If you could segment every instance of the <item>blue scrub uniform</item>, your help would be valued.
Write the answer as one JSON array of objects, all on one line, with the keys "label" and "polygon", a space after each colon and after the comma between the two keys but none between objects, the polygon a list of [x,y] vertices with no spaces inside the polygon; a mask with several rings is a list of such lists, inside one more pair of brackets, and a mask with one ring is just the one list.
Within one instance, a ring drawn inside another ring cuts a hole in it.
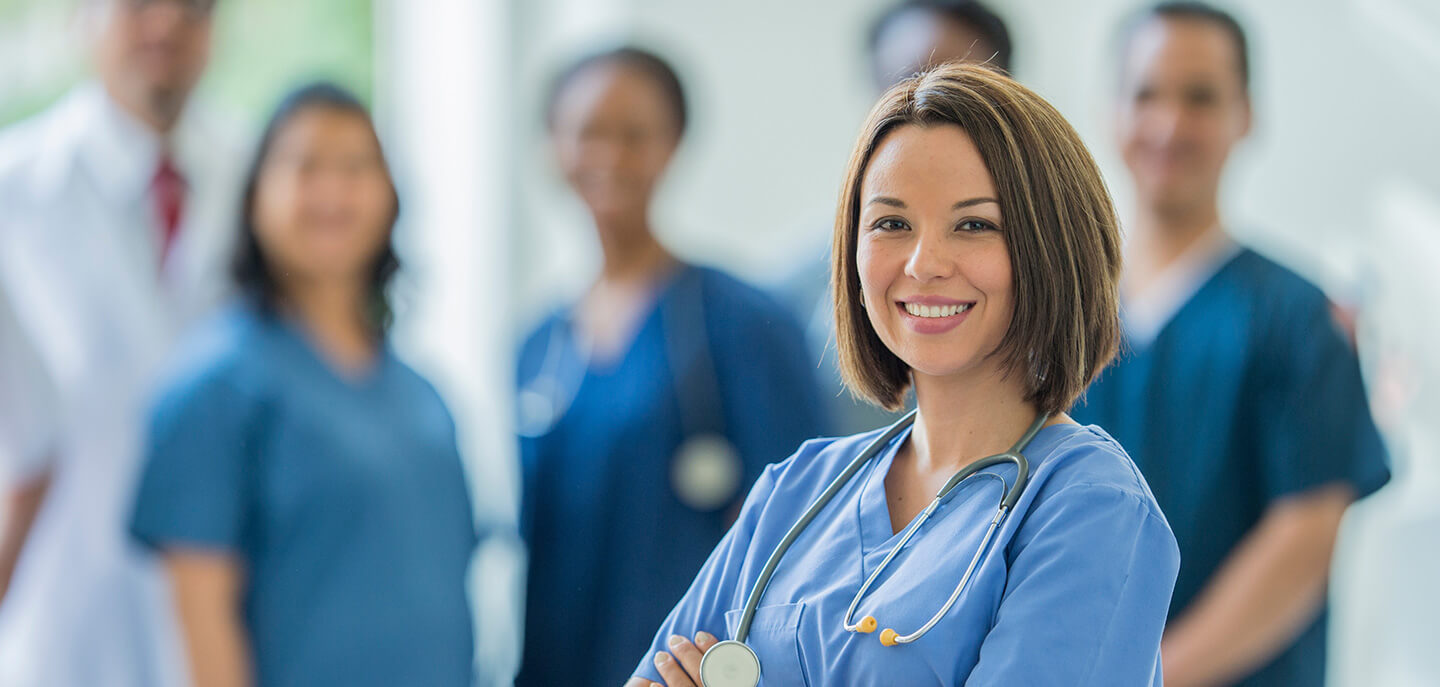
[{"label": "blue scrub uniform", "polygon": [[[1243,249],[1217,270],[1174,315],[1148,346],[1133,343],[1088,391],[1085,401],[1070,413],[1079,421],[1103,425],[1134,456],[1174,529],[1183,559],[1170,616],[1183,614],[1237,544],[1257,524],[1266,508],[1278,499],[1330,483],[1349,483],[1362,498],[1388,481],[1383,449],[1369,412],[1356,356],[1333,326],[1323,294],[1296,275],[1253,252]],[[1291,647],[1240,685],[1320,685],[1324,683],[1325,617],[1323,613]]]},{"label": "blue scrub uniform", "polygon": [[[884,481],[900,442],[908,439],[909,430],[851,478],[789,549],[765,591],[746,642],[758,655],[765,687],[820,685],[1161,685],[1159,643],[1179,560],[1172,533],[1137,469],[1120,447],[1099,428],[1064,424],[1043,428],[1024,451],[1031,465],[1032,479],[965,592],[931,631],[911,644],[885,647],[878,635],[846,632],[841,621],[855,593],[899,539],[889,516]],[[672,633],[692,637],[701,629],[726,639],[734,636],[746,598],[765,563],[787,531],[841,470],[881,432],[872,432],[843,439],[806,442],[792,458],[767,470],[748,497],[739,520],[710,556],[692,586],[661,627],[634,674],[659,681],[652,659]],[[912,633],[941,608],[964,573],[1005,491],[996,479],[972,478],[927,522],[866,595],[854,617],[873,615],[883,628]],[[985,470],[1012,481],[1016,467],[1007,463]]]},{"label": "blue scrub uniform", "polygon": [[[549,319],[528,339],[520,355],[518,377],[522,387],[539,373],[550,346],[564,346],[565,367],[577,370],[573,401],[555,426],[541,436],[522,440],[524,491],[522,523],[529,547],[525,649],[517,685],[619,685],[629,677],[634,656],[648,645],[654,631],[724,533],[735,506],[766,464],[783,458],[802,442],[824,432],[823,405],[799,328],[778,304],[754,289],[710,268],[683,267],[658,294],[656,303],[621,359],[609,367],[587,365],[568,333],[568,315],[561,313]],[[697,509],[680,497],[672,484],[673,461],[685,431],[679,393],[705,392],[715,417],[700,418],[711,429],[722,428],[743,463],[743,482],[716,507]],[[705,389],[709,378],[719,389]]]},{"label": "blue scrub uniform", "polygon": [[358,381],[339,378],[292,326],[248,308],[236,308],[210,323],[192,341],[180,376],[167,387],[153,413],[145,466],[131,527],[134,536],[151,547],[213,550],[233,553],[245,568],[242,614],[254,657],[257,687],[437,685],[471,685],[473,672],[473,632],[464,584],[466,571],[477,541],[451,417],[432,387],[384,348],[374,370]]}]

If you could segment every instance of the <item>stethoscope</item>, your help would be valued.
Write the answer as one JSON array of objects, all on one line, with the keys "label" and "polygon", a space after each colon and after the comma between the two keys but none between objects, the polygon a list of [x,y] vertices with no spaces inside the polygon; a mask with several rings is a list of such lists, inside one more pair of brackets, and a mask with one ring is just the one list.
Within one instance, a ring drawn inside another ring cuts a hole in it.
[{"label": "stethoscope", "polygon": [[[879,636],[884,647],[911,643],[928,633],[951,609],[963,592],[986,552],[999,526],[1017,502],[1029,482],[1029,464],[1022,452],[1049,419],[1048,414],[1041,413],[1018,441],[1006,452],[977,460],[954,474],[939,491],[934,499],[908,527],[904,535],[857,591],[841,621],[847,632],[873,633],[879,625],[875,617],[867,615],[858,622],[851,622],[857,608],[867,592],[892,561],[930,517],[952,496],[959,485],[972,476],[991,477],[1005,485],[1004,478],[981,470],[1003,463],[1014,463],[1018,469],[1015,480],[1007,489],[981,543],[956,587],[941,609],[916,631],[902,636],[888,627]],[[799,536],[862,466],[886,448],[901,433],[913,423],[917,411],[911,411],[884,432],[853,459],[792,526],[769,557],[747,598],[734,639],[715,644],[703,656],[700,667],[701,682],[706,687],[754,687],[759,683],[761,668],[758,656],[745,642],[762,596],[782,557]]]},{"label": "stethoscope", "polygon": [[[710,348],[699,270],[683,267],[668,297],[662,295],[661,325],[678,407],[682,440],[670,463],[670,480],[675,497],[689,508],[709,512],[730,504],[743,482],[743,464],[734,445],[726,438],[719,380]],[[522,385],[517,396],[518,434],[532,439],[549,433],[572,406],[587,375],[592,355],[590,341],[571,332],[569,321],[562,318],[551,326],[537,374]],[[577,355],[566,357],[567,339],[573,341]]]}]

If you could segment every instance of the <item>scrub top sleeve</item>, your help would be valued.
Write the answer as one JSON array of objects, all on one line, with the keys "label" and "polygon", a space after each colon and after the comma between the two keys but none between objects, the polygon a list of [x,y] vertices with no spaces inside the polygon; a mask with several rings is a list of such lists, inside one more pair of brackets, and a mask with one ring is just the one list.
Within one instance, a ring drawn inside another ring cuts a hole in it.
[{"label": "scrub top sleeve", "polygon": [[1257,416],[1264,493],[1268,501],[1329,484],[1348,483],[1360,499],[1381,487],[1390,479],[1383,446],[1370,412],[1358,360],[1350,345],[1341,338],[1324,306],[1299,308],[1272,330],[1272,340],[1261,358],[1264,369]]},{"label": "scrub top sleeve", "polygon": [[1171,529],[1155,507],[1135,494],[1108,485],[1079,484],[1065,487],[1031,510],[1020,527],[1007,555],[1008,579],[1004,594],[967,685],[1161,685],[1160,642],[1179,564],[1179,553]]},{"label": "scrub top sleeve", "polygon": [[0,486],[11,485],[34,477],[45,469],[52,458],[58,436],[59,402],[50,377],[39,356],[9,310],[4,294],[0,292]]},{"label": "scrub top sleeve", "polygon": [[642,657],[633,674],[649,680],[664,683],[654,665],[653,658],[660,651],[668,651],[667,639],[677,633],[691,639],[700,631],[706,631],[722,640],[728,638],[725,617],[726,612],[740,607],[749,591],[748,587],[742,588],[741,572],[748,558],[753,535],[774,489],[777,466],[766,469],[749,494],[736,521],[709,556],[690,587],[659,628],[649,649]]},{"label": "scrub top sleeve", "polygon": [[145,448],[145,466],[139,485],[131,523],[131,534],[144,544],[157,549],[184,547],[236,551],[242,547],[248,507],[251,502],[253,402],[223,378],[212,377],[171,388],[154,409]]},{"label": "scrub top sleeve", "polygon": [[790,455],[804,441],[821,436],[828,430],[827,405],[822,402],[815,367],[806,350],[803,333],[789,315],[775,306],[757,313],[749,331],[735,331],[726,342],[729,354],[720,370],[732,425],[729,432],[745,464],[745,483],[752,483],[768,465]]}]

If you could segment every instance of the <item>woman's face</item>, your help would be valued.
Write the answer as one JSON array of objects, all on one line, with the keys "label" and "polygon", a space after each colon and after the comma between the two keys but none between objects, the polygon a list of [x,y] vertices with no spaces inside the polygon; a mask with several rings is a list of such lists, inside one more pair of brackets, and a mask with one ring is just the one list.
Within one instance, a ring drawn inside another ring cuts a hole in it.
[{"label": "woman's face", "polygon": [[364,280],[388,240],[394,211],[393,187],[373,130],[365,117],[340,109],[317,106],[303,109],[282,125],[260,170],[254,200],[254,224],[259,245],[282,281]]},{"label": "woman's face", "polygon": [[634,67],[616,61],[587,67],[568,81],[556,98],[551,134],[560,166],[565,178],[591,212],[601,230],[643,226],[650,201],[678,143],[679,131],[674,108],[656,81]]},{"label": "woman's face", "polygon": [[857,256],[864,305],[871,323],[885,345],[917,374],[940,377],[998,371],[999,360],[987,357],[998,348],[1011,322],[1013,303],[1012,271],[995,184],[971,138],[954,125],[904,125],[887,134],[875,151],[861,182]]}]

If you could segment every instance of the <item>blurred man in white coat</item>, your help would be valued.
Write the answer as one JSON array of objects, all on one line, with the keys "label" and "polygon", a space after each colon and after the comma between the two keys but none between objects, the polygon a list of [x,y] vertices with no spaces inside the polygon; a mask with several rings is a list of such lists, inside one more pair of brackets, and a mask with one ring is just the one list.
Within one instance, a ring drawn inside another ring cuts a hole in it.
[{"label": "blurred man in white coat", "polygon": [[[0,451],[0,478],[8,508],[0,556],[0,613],[0,684],[8,687],[161,686],[184,684],[183,664],[166,587],[156,567],[126,537],[147,395],[178,331],[222,296],[242,152],[187,102],[208,61],[214,0],[85,0],[81,10],[87,36],[92,39],[94,76],[47,111],[0,134],[0,289],[14,308],[1,338],[23,343],[1,349],[0,369],[27,371],[7,375],[3,422],[38,427],[18,414],[42,412],[53,432],[14,450]],[[50,397],[55,402],[40,406],[30,400]]]}]

